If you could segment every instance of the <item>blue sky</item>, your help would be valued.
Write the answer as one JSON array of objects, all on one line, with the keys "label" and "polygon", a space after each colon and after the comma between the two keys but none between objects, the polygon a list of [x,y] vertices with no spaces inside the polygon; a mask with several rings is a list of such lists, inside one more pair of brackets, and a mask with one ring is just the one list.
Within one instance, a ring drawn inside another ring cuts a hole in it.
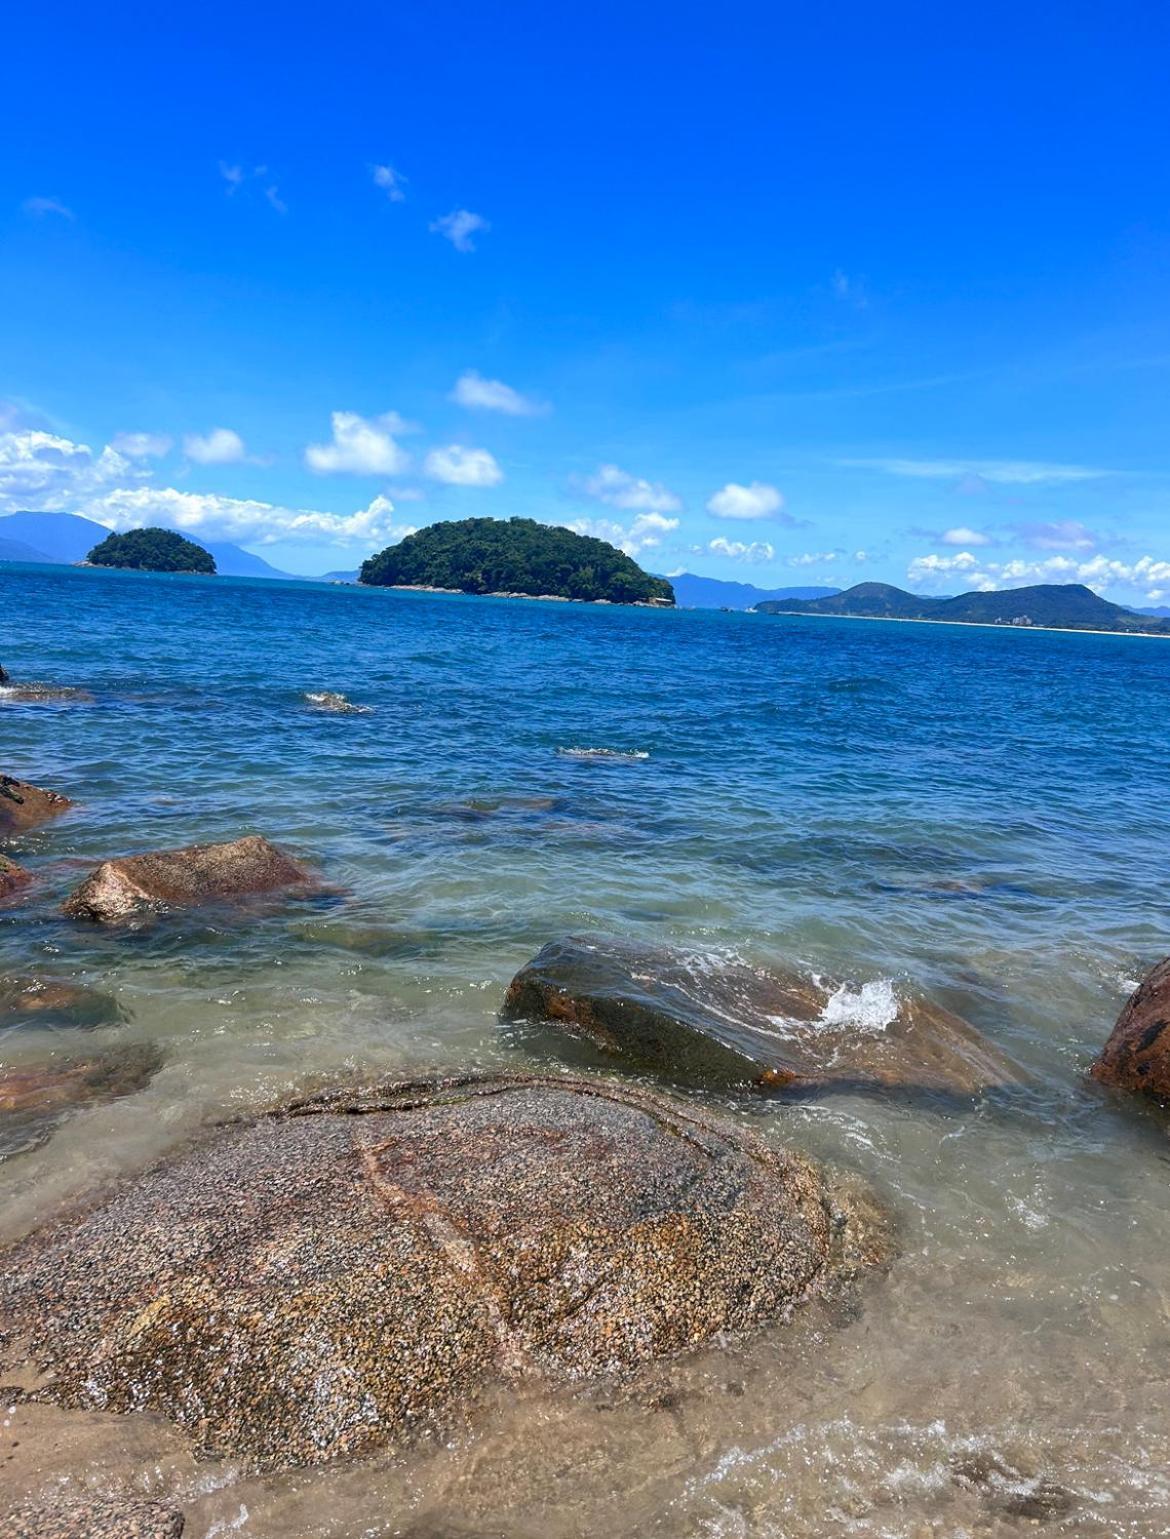
[{"label": "blue sky", "polygon": [[654,571],[692,570],[771,586],[883,579],[937,592],[1041,580],[1083,580],[1124,601],[1170,598],[1170,142],[1166,104],[1170,11],[1155,3],[797,6],[676,3],[337,5],[324,14],[210,2],[196,7],[56,6],[51,27],[28,6],[6,20],[5,155],[0,160],[0,507],[75,510],[118,528],[157,521],[243,544],[290,571],[347,568],[403,531],[444,517],[523,514],[612,537]]}]

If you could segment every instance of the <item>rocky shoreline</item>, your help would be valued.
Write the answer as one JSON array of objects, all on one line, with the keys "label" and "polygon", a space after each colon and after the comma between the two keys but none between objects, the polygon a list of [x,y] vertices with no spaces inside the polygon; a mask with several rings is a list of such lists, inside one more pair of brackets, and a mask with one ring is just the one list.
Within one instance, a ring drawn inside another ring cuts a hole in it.
[{"label": "rocky shoreline", "polygon": [[[879,1190],[757,1136],[710,1100],[764,1108],[798,1098],[855,1095],[918,1101],[960,1116],[999,1096],[1027,1096],[1033,1082],[999,1045],[927,996],[901,991],[863,1021],[841,1005],[846,988],[782,966],[766,969],[590,932],[552,938],[514,977],[499,1005],[499,1020],[548,1060],[547,1069],[353,1082],[208,1129],[160,1162],[50,1220],[0,1253],[0,1381],[9,1400],[115,1415],[165,1417],[199,1457],[275,1474],[407,1446],[425,1434],[474,1425],[478,1400],[492,1384],[567,1386],[639,1376],[650,1364],[784,1324],[817,1298],[864,1298],[897,1265],[896,1220]],[[223,843],[109,856],[60,899],[50,897],[25,836],[85,809],[73,796],[0,775],[0,901],[58,903],[62,918],[150,940],[150,925],[211,904],[227,923],[245,923],[257,905],[301,901],[325,890],[324,875],[256,833]],[[34,1148],[80,1107],[141,1091],[164,1062],[156,1048],[136,1046],[0,1069],[0,1158]],[[1156,1103],[1170,1100],[1170,959],[1151,970],[1128,1002],[1086,1081]],[[182,1513],[164,1501],[79,1501],[48,1492],[9,1511],[5,1532],[92,1538],[181,1533]],[[117,1025],[117,999],[30,970],[0,981],[0,1027]],[[332,695],[324,708],[344,715],[349,702]]]}]

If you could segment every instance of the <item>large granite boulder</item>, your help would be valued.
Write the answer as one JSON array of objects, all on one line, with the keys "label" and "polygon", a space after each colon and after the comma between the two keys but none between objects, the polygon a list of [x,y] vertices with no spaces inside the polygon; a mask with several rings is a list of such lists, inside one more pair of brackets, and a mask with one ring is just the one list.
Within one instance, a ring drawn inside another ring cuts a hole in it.
[{"label": "large granite boulder", "polygon": [[712,960],[670,948],[645,946],[603,936],[582,936],[551,942],[511,981],[502,1010],[503,1019],[544,1022],[619,1059],[632,1069],[663,1074],[679,1083],[764,1089],[833,1087],[865,1090],[881,1087],[969,1095],[1022,1080],[1019,1070],[967,1022],[924,998],[899,996],[889,984],[853,991],[832,987],[812,978]]},{"label": "large granite boulder", "polygon": [[309,1465],[399,1442],[418,1432],[458,1424],[488,1380],[567,1382],[616,1373],[784,1318],[797,1304],[840,1287],[885,1256],[887,1237],[869,1202],[832,1183],[805,1159],[764,1144],[739,1126],[671,1098],[594,1077],[473,1076],[392,1084],[300,1102],[275,1114],[222,1127],[84,1212],[55,1222],[0,1254],[0,1375],[37,1376],[36,1398],[76,1408],[160,1413],[186,1429],[198,1451],[266,1470]]},{"label": "large granite boulder", "polygon": [[251,896],[309,889],[316,884],[307,867],[255,834],[227,843],[191,846],[179,849],[119,858],[103,862],[66,900],[62,908],[66,916],[111,923],[143,910],[186,908],[206,903]]},{"label": "large granite boulder", "polygon": [[31,873],[4,855],[0,853],[0,901],[13,895],[28,885],[32,881]]},{"label": "large granite boulder", "polygon": [[52,1060],[42,1063],[0,1065],[0,1159],[29,1151],[45,1141],[63,1117],[88,1105],[116,1099],[145,1087],[161,1065],[161,1053],[152,1045],[134,1044],[77,1058]]},{"label": "large granite boulder", "polygon": [[1102,1052],[1091,1068],[1091,1075],[1099,1081],[1116,1087],[1170,1100],[1170,961],[1170,957],[1153,968],[1142,981],[1125,1006]]},{"label": "large granite boulder", "polygon": [[0,834],[21,832],[59,815],[73,805],[68,798],[56,792],[37,787],[8,775],[0,775]]}]

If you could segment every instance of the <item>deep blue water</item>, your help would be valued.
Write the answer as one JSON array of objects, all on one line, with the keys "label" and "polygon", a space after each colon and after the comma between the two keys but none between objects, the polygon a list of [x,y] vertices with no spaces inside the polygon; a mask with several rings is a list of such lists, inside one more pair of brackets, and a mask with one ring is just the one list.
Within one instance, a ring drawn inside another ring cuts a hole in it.
[{"label": "deep blue water", "polygon": [[[0,1164],[0,1202],[16,1225],[101,1172],[136,1164],[213,1115],[336,1070],[509,1061],[536,1049],[501,1032],[495,1015],[508,979],[547,939],[584,927],[804,967],[857,988],[924,989],[974,1021],[1024,1063],[1039,1088],[1020,1114],[967,1116],[848,1100],[778,1112],[767,1129],[861,1170],[888,1194],[905,1236],[905,1255],[870,1310],[862,1344],[847,1333],[801,1407],[812,1449],[836,1448],[831,1468],[773,1436],[786,1403],[783,1373],[762,1368],[734,1431],[708,1425],[698,1443],[719,1469],[717,1486],[677,1486],[674,1533],[820,1535],[821,1496],[839,1477],[872,1494],[891,1468],[942,1469],[970,1437],[1003,1451],[1025,1436],[1053,1467],[1103,1493],[1099,1525],[1059,1533],[1143,1534],[1139,1512],[1170,1513],[1170,1490],[1135,1483],[1131,1439],[1102,1429],[1141,1422],[1151,1469],[1170,1448],[1163,1396],[1165,1255],[1170,1233],[1165,1132],[1154,1118],[1083,1085],[1084,1070],[1141,969],[1170,950],[1165,809],[1170,803],[1170,644],[1141,638],[597,607],[372,591],[310,584],[0,567],[0,659],[15,678],[83,687],[92,703],[20,705],[0,698],[0,769],[68,793],[78,810],[22,840],[17,851],[41,881],[29,901],[0,911],[0,973],[40,970],[111,989],[130,1019],[83,1042],[157,1041],[166,1065],[148,1090],[65,1125],[44,1149]],[[55,903],[98,858],[254,831],[303,854],[332,886],[324,899],[233,919],[209,913],[114,934],[65,922]],[[958,1330],[979,1384],[925,1369],[920,1345]],[[904,1481],[876,1533],[967,1532],[923,1528]],[[21,1030],[0,1041],[0,1055],[35,1061],[46,1035]],[[341,690],[367,714],[322,715],[304,696]],[[722,1510],[752,1511],[749,1527],[720,1527]],[[734,1437],[746,1463],[718,1464]],[[841,1383],[856,1388],[842,1432]],[[76,1048],[82,1033],[60,1033],[52,1050]]]}]

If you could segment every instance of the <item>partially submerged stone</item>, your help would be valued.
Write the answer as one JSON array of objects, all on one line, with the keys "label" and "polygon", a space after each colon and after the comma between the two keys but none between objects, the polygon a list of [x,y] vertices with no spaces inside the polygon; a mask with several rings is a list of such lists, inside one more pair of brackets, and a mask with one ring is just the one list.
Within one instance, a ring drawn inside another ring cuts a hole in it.
[{"label": "partially submerged stone", "polygon": [[25,1025],[76,1028],[89,1028],[122,1022],[126,1017],[117,1002],[110,994],[70,981],[39,976],[8,975],[0,977],[0,1028]]},{"label": "partially submerged stone", "polygon": [[174,850],[117,858],[103,863],[66,899],[62,910],[67,916],[112,923],[142,910],[186,908],[211,902],[311,888],[315,880],[307,868],[260,836],[252,835],[227,843],[191,846]]},{"label": "partially submerged stone", "polygon": [[351,702],[343,693],[331,691],[307,692],[304,698],[311,708],[320,712],[334,714],[370,714],[372,707]]},{"label": "partially submerged stone", "polygon": [[92,704],[94,697],[89,691],[71,686],[60,686],[37,682],[21,684],[13,684],[7,681],[0,681],[0,703],[47,704]]},{"label": "partially submerged stone", "polygon": [[32,879],[31,873],[4,855],[0,853],[0,900],[10,897],[28,885]]},{"label": "partially submerged stone", "polygon": [[45,1141],[63,1116],[89,1105],[109,1101],[138,1091],[148,1083],[161,1065],[161,1054],[151,1045],[139,1044],[72,1059],[55,1059],[45,1063],[0,1065],[0,1158],[29,1151]]},{"label": "partially submerged stone", "polygon": [[608,937],[583,936],[551,942],[511,981],[502,1010],[503,1019],[545,1022],[618,1058],[632,1069],[664,1074],[677,1082],[702,1085],[870,1089],[888,1087],[967,1095],[1021,1081],[1019,1070],[968,1023],[925,998],[900,998],[889,984],[851,993],[796,974],[785,975],[731,962],[717,962],[671,948],[643,946]]},{"label": "partially submerged stone", "polygon": [[185,1524],[181,1512],[166,1504],[146,1499],[94,1495],[81,1498],[25,1502],[7,1514],[3,1531],[8,1539],[180,1539]]},{"label": "partially submerged stone", "polygon": [[80,1214],[51,1224],[0,1254],[0,1371],[43,1374],[36,1396],[72,1408],[159,1412],[187,1430],[198,1451],[274,1470],[358,1454],[464,1420],[478,1391],[493,1380],[563,1383],[616,1373],[787,1317],[796,1305],[839,1288],[885,1256],[887,1237],[872,1213],[802,1158],[765,1144],[738,1126],[669,1097],[600,1079],[503,1075],[404,1082],[322,1097],[217,1130]]},{"label": "partially submerged stone", "polygon": [[1170,1100],[1170,961],[1169,957],[1150,971],[1127,1002],[1102,1052],[1091,1068],[1092,1076],[1104,1084]]},{"label": "partially submerged stone", "polygon": [[56,817],[74,805],[69,799],[57,792],[41,788],[8,775],[0,775],[0,833],[20,832]]}]

